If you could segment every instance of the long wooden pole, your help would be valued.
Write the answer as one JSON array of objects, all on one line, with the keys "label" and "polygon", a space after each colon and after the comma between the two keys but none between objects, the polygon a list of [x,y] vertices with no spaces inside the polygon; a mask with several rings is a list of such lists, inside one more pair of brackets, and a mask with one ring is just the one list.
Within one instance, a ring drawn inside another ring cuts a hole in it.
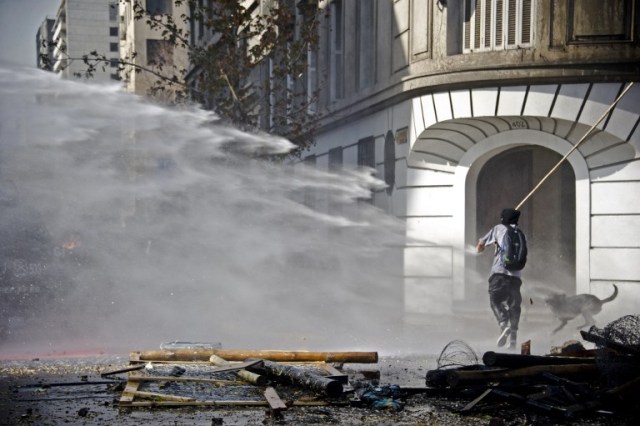
[{"label": "long wooden pole", "polygon": [[378,363],[378,352],[318,352],[296,351],[250,350],[201,349],[177,349],[175,350],[158,350],[138,352],[132,352],[129,357],[142,361],[210,361],[211,355],[216,355],[228,361],[243,361],[250,358],[257,358],[280,362],[320,362],[353,363]]},{"label": "long wooden pole", "polygon": [[630,82],[627,86],[611,105],[607,109],[593,125],[563,158],[552,168],[530,192],[514,209],[519,210],[524,203],[536,192],[539,188],[559,167],[588,137],[602,120],[612,111],[615,106],[624,96],[630,89],[633,86],[634,82]]},{"label": "long wooden pole", "polygon": [[477,370],[454,370],[447,372],[446,376],[447,382],[451,387],[481,383],[486,383],[492,381],[501,381],[513,379],[518,379],[540,375],[543,373],[549,373],[560,376],[577,376],[590,379],[595,376],[597,369],[596,365],[592,363],[590,364],[550,365],[539,365],[515,369]]},{"label": "long wooden pole", "polygon": [[539,365],[558,365],[581,364],[588,364],[595,363],[595,358],[556,356],[525,355],[506,353],[497,353],[492,351],[484,352],[482,359],[485,366],[494,367],[521,368]]}]

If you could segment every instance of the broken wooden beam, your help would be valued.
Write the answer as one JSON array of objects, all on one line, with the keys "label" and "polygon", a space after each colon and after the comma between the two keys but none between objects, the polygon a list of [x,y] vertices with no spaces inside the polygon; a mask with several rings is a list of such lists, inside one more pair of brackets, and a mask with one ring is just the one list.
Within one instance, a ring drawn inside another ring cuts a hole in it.
[{"label": "broken wooden beam", "polygon": [[[260,386],[266,385],[268,379],[265,377],[245,369],[247,365],[241,364],[244,366],[238,370],[234,372],[239,378],[247,382]],[[230,367],[234,365],[230,362],[216,355],[211,355],[209,360],[213,365],[220,366],[226,366]]]},{"label": "broken wooden beam", "polygon": [[101,377],[105,377],[118,374],[134,371],[141,370],[145,368],[145,365],[137,365],[133,366],[117,370],[105,372],[101,373]]},{"label": "broken wooden beam", "polygon": [[331,379],[297,367],[281,364],[263,359],[263,364],[258,364],[247,368],[251,371],[257,372],[278,379],[283,379],[290,383],[304,387],[313,391],[323,393],[330,397],[335,397],[340,396],[343,392],[343,385],[339,381]]},{"label": "broken wooden beam", "polygon": [[209,361],[211,355],[216,355],[228,361],[243,361],[250,358],[256,358],[279,362],[323,362],[346,363],[378,363],[378,352],[319,352],[297,351],[251,350],[198,349],[177,349],[175,350],[158,350],[135,352],[130,353],[130,358],[139,361]]},{"label": "broken wooden beam", "polygon": [[35,387],[39,388],[60,387],[84,386],[103,385],[111,385],[121,383],[125,380],[110,380],[108,381],[91,381],[69,382],[61,382],[43,383],[25,384],[18,387],[25,388],[30,388]]},{"label": "broken wooden beam", "polygon": [[282,411],[287,410],[288,407],[286,405],[281,399],[273,387],[267,387],[264,392],[264,396],[269,405],[270,409],[275,412],[279,412]]},{"label": "broken wooden beam", "polygon": [[529,406],[537,409],[551,414],[560,414],[565,417],[566,413],[566,409],[562,407],[540,401],[534,400],[529,400],[521,395],[514,393],[510,392],[506,392],[502,390],[498,389],[493,389],[492,394],[503,398],[508,401],[521,405]]},{"label": "broken wooden beam", "polygon": [[122,405],[131,404],[133,401],[135,392],[137,392],[142,382],[129,381],[126,386],[122,393],[121,397],[118,403]]},{"label": "broken wooden beam", "polygon": [[154,392],[142,391],[137,390],[132,392],[133,397],[137,397],[151,399],[158,401],[168,401],[189,402],[193,402],[197,400],[195,398],[179,396],[167,394],[158,393]]},{"label": "broken wooden beam", "polygon": [[615,351],[636,356],[640,356],[640,348],[636,345],[628,345],[620,343],[594,333],[582,330],[580,333],[583,339],[590,342],[603,347],[615,350]]},{"label": "broken wooden beam", "polygon": [[597,369],[595,364],[570,364],[568,365],[549,365],[533,366],[516,369],[504,369],[504,368],[489,370],[450,370],[446,372],[447,383],[452,387],[482,383],[515,379],[530,378],[540,375],[546,372],[560,376],[571,376],[578,375],[583,377],[597,374]]},{"label": "broken wooden beam", "polygon": [[333,365],[325,363],[319,363],[318,366],[328,372],[328,378],[339,381],[345,386],[349,384],[349,379],[348,375],[337,369]]},{"label": "broken wooden beam", "polygon": [[488,388],[480,395],[461,409],[461,412],[467,412],[473,409],[477,404],[485,399],[493,390],[492,388]]},{"label": "broken wooden beam", "polygon": [[225,380],[190,377],[160,376],[131,375],[130,375],[128,379],[130,383],[131,382],[157,381],[166,382],[182,382],[205,383],[210,384],[214,386],[218,386],[235,385],[240,386],[244,384],[233,380]]},{"label": "broken wooden beam", "polygon": [[[125,407],[175,407],[198,406],[202,407],[233,406],[243,406],[266,407],[270,404],[265,400],[260,401],[252,400],[231,400],[177,401],[136,401],[124,402],[121,400],[118,406]],[[349,405],[349,401],[301,401],[297,400],[288,404],[292,406],[311,407],[338,406],[344,406]]]},{"label": "broken wooden beam", "polygon": [[482,360],[485,366],[494,367],[521,368],[539,365],[557,365],[584,364],[595,363],[595,358],[572,357],[564,356],[552,356],[526,355],[506,353],[500,353],[489,351],[484,353]]}]

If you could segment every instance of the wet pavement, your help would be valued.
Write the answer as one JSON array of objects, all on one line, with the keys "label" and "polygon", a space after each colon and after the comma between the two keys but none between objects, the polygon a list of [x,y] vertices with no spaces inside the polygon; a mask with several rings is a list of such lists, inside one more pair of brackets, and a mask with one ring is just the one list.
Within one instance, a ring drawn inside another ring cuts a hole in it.
[{"label": "wet pavement", "polygon": [[[51,354],[0,360],[0,424],[17,425],[25,424],[34,425],[138,425],[142,424],[165,425],[245,425],[268,424],[315,425],[333,424],[346,425],[536,425],[556,424],[555,420],[524,412],[508,406],[497,412],[478,411],[469,415],[457,413],[470,399],[437,397],[416,393],[406,398],[404,408],[400,411],[348,406],[291,407],[276,418],[266,407],[186,407],[122,408],[117,405],[122,392],[125,374],[102,377],[102,373],[115,371],[129,367],[129,354],[110,355],[102,354],[73,356]],[[460,342],[456,349],[463,348],[452,356],[461,362],[473,362],[474,357],[481,358],[484,351],[495,350],[496,328],[493,319],[483,312],[453,317],[423,315],[405,319],[398,332],[381,340],[380,358],[377,364],[345,364],[344,368],[349,372],[374,369],[380,372],[379,386],[396,385],[406,388],[424,388],[426,371],[437,368],[437,360],[445,354],[440,353],[450,343]],[[532,340],[532,354],[548,354],[551,345],[574,338],[577,334],[576,330],[551,338],[552,319],[534,313],[523,317],[520,334],[523,338]],[[572,423],[594,425],[624,424],[621,419],[594,418]],[[131,348],[135,350],[158,349],[154,348]]]}]

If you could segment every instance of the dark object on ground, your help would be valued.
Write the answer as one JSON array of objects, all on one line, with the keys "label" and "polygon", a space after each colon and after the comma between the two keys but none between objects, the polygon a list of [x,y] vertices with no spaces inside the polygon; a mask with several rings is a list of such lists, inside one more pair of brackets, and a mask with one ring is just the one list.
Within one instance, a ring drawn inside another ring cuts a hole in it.
[{"label": "dark object on ground", "polygon": [[341,395],[343,391],[343,385],[338,380],[334,380],[293,366],[280,364],[275,362],[264,360],[260,360],[263,362],[246,368],[250,371],[265,375],[268,377],[273,378],[302,386],[316,392],[322,393],[329,397],[337,397]]},{"label": "dark object on ground", "polygon": [[542,356],[507,354],[488,352],[483,355],[484,367],[478,364],[456,367],[450,367],[427,372],[427,385],[449,390],[449,395],[471,396],[472,400],[460,411],[467,413],[506,402],[547,415],[572,419],[605,414],[622,418],[637,418],[636,402],[640,396],[640,315],[623,317],[609,324],[602,331],[593,326],[590,331],[581,333],[586,340],[597,344],[599,348],[587,352],[581,344],[579,351],[574,341],[570,346],[574,355],[581,354],[585,356],[546,355]]},{"label": "dark object on ground", "polygon": [[361,389],[357,392],[360,399],[363,403],[372,408],[384,410],[400,411],[404,408],[405,402],[403,401],[404,393],[399,385],[391,385],[376,387],[370,385]]},{"label": "dark object on ground", "polygon": [[521,355],[509,353],[500,353],[489,351],[484,354],[482,359],[485,366],[494,367],[520,368],[524,367],[544,365],[557,365],[580,364],[595,362],[594,358],[558,356]]}]

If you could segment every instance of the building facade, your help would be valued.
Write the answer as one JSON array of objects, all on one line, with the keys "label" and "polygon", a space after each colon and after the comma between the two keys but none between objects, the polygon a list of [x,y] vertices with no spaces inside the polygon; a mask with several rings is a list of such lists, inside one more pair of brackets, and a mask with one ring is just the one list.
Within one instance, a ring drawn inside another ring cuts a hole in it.
[{"label": "building facade", "polygon": [[[120,38],[119,42],[121,57],[123,61],[132,65],[124,65],[121,77],[128,92],[154,97],[158,100],[170,101],[173,97],[176,89],[181,89],[181,86],[172,87],[165,82],[175,76],[180,75],[187,65],[188,55],[186,48],[180,48],[181,41],[171,42],[163,37],[164,23],[168,23],[167,19],[171,19],[179,29],[187,26],[181,17],[187,13],[188,9],[186,2],[182,4],[174,4],[174,0],[133,0],[120,3],[119,8],[120,22],[119,26]],[[158,20],[159,25],[153,26],[148,24],[147,19]],[[168,90],[153,90],[160,87]]]},{"label": "building facade", "polygon": [[100,81],[118,80],[119,47],[118,40],[118,15],[117,0],[62,0],[59,6],[53,29],[52,39],[55,44],[53,51],[53,71],[65,78],[77,77],[82,78],[87,77],[87,65],[82,58],[94,52],[106,56],[108,63],[98,63],[90,78]]},{"label": "building facade", "polygon": [[404,310],[408,313],[449,313],[465,309],[480,299],[484,308],[491,256],[477,256],[470,247],[498,220],[501,208],[517,206],[558,162],[576,146],[580,144],[522,206],[521,225],[529,239],[530,260],[524,274],[524,282],[570,293],[611,294],[611,283],[617,283],[625,297],[616,299],[617,312],[634,312],[640,296],[640,85],[634,85],[610,111],[606,110],[640,74],[639,2],[635,0],[383,0],[379,1],[323,0],[317,6],[324,10],[319,49],[310,63],[317,78],[312,84],[321,89],[316,109],[322,116],[315,144],[308,153],[318,167],[330,170],[337,165],[373,167],[388,189],[373,193],[373,204],[406,221],[407,245],[403,249],[403,282]]},{"label": "building facade", "polygon": [[40,69],[49,69],[53,66],[54,60],[54,52],[53,31],[55,20],[47,17],[38,29],[36,36],[36,66]]}]

